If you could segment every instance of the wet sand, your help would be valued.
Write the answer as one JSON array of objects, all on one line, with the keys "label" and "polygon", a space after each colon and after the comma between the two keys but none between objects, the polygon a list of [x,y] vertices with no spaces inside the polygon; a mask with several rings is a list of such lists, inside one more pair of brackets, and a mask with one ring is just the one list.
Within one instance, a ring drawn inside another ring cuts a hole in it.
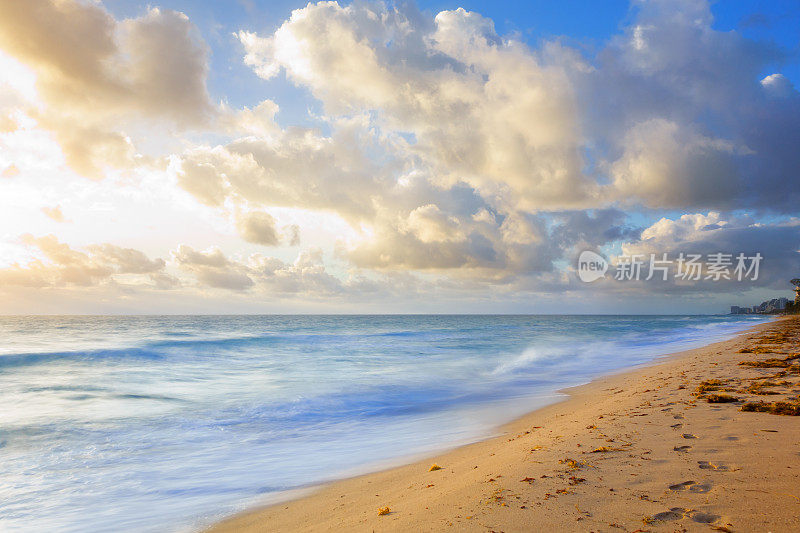
[{"label": "wet sand", "polygon": [[213,532],[298,531],[710,531],[800,531],[800,417],[779,415],[800,412],[800,318],[786,318],[756,327],[735,339],[670,356],[658,363],[567,390],[569,399],[531,413],[503,427],[503,435],[411,464],[325,485],[305,497],[237,515],[211,527]]}]

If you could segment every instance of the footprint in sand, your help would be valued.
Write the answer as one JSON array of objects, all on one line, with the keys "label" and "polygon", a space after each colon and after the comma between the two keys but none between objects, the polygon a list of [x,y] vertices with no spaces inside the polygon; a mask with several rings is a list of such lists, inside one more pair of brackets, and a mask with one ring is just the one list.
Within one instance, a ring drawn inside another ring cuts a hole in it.
[{"label": "footprint in sand", "polygon": [[672,417],[675,419],[679,419],[678,420],[686,418],[681,414],[676,414]]},{"label": "footprint in sand", "polygon": [[686,482],[671,485],[668,487],[670,490],[677,491],[682,491],[691,486],[696,484],[696,482],[694,481],[684,481]]},{"label": "footprint in sand", "polygon": [[679,423],[675,424],[670,426],[670,427],[675,429],[679,429],[682,428],[683,424],[682,423]]},{"label": "footprint in sand", "polygon": [[694,510],[676,507],[657,514],[652,517],[652,521],[673,521],[685,518],[689,518],[698,523],[708,524],[712,524],[719,521],[721,517],[713,514]]},{"label": "footprint in sand", "polygon": [[669,489],[673,491],[686,491],[696,493],[706,493],[710,491],[712,487],[711,484],[706,483],[700,484],[694,481],[685,481],[685,482],[672,485],[669,486]]},{"label": "footprint in sand", "polygon": [[689,492],[698,493],[705,493],[709,492],[712,488],[712,485],[708,483],[703,483],[705,484],[698,484],[694,485],[689,488]]},{"label": "footprint in sand", "polygon": [[698,437],[696,435],[688,433],[685,433],[681,436],[685,439],[697,439]]},{"label": "footprint in sand", "polygon": [[688,445],[684,445],[682,446],[675,446],[672,451],[685,452],[692,448],[692,447]]},{"label": "footprint in sand", "polygon": [[717,522],[720,518],[720,516],[709,513],[701,512],[696,512],[691,515],[692,520],[699,523],[710,524]]},{"label": "footprint in sand", "polygon": [[719,464],[711,463],[707,461],[698,461],[699,468],[709,470],[720,471],[724,472],[731,471],[731,467],[725,465]]},{"label": "footprint in sand", "polygon": [[670,521],[682,519],[685,515],[688,510],[683,508],[676,508],[678,507],[670,509],[672,510],[662,512],[657,514],[652,517],[654,521]]}]

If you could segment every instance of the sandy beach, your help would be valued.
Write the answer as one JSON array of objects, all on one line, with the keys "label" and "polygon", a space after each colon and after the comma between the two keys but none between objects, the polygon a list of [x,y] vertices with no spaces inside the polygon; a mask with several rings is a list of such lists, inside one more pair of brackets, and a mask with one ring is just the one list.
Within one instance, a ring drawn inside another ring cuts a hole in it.
[{"label": "sandy beach", "polygon": [[667,357],[651,365],[568,390],[568,399],[531,413],[503,427],[501,435],[415,463],[325,485],[299,499],[239,514],[211,527],[212,532],[285,531],[661,531],[800,531],[800,418],[788,415],[800,413],[800,318],[785,318],[758,326],[731,340]]}]

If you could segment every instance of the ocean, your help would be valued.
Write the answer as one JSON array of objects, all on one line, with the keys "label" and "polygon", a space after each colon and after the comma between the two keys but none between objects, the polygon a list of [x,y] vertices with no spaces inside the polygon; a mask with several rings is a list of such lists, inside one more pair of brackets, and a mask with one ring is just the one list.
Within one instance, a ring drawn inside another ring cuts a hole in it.
[{"label": "ocean", "polygon": [[726,339],[764,319],[751,316],[393,316],[104,316],[0,317],[0,531],[193,531],[244,508],[285,497],[287,491],[392,465],[492,435],[500,424],[559,398],[558,389],[584,383],[594,377],[655,360],[658,356]]}]

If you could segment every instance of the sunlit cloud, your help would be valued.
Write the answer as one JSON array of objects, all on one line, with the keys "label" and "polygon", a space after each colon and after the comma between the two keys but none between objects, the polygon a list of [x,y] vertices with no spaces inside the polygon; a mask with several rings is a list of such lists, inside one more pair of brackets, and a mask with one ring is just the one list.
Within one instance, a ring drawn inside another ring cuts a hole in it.
[{"label": "sunlit cloud", "polygon": [[[717,31],[708,2],[637,1],[618,32],[591,50],[566,39],[527,42],[521,34],[503,35],[488,16],[461,8],[433,13],[377,2],[302,4],[270,31],[227,27],[227,40],[203,34],[188,15],[165,6],[144,5],[130,18],[115,17],[101,2],[36,0],[0,4],[0,240],[7,255],[0,264],[1,287],[111,291],[178,291],[215,301],[225,293],[310,302],[379,298],[401,286],[412,301],[435,289],[453,300],[475,301],[495,295],[598,294],[616,290],[612,284],[578,285],[570,266],[582,248],[607,252],[733,246],[736,238],[760,247],[775,269],[759,286],[778,287],[781,269],[791,269],[800,245],[793,216],[800,197],[800,93],[779,66],[794,61],[790,52],[732,31]],[[235,56],[250,72],[246,106],[211,97],[212,58]],[[315,106],[302,121],[287,120],[298,106],[273,86],[283,82]],[[726,291],[734,288],[703,286],[698,291]]]}]

